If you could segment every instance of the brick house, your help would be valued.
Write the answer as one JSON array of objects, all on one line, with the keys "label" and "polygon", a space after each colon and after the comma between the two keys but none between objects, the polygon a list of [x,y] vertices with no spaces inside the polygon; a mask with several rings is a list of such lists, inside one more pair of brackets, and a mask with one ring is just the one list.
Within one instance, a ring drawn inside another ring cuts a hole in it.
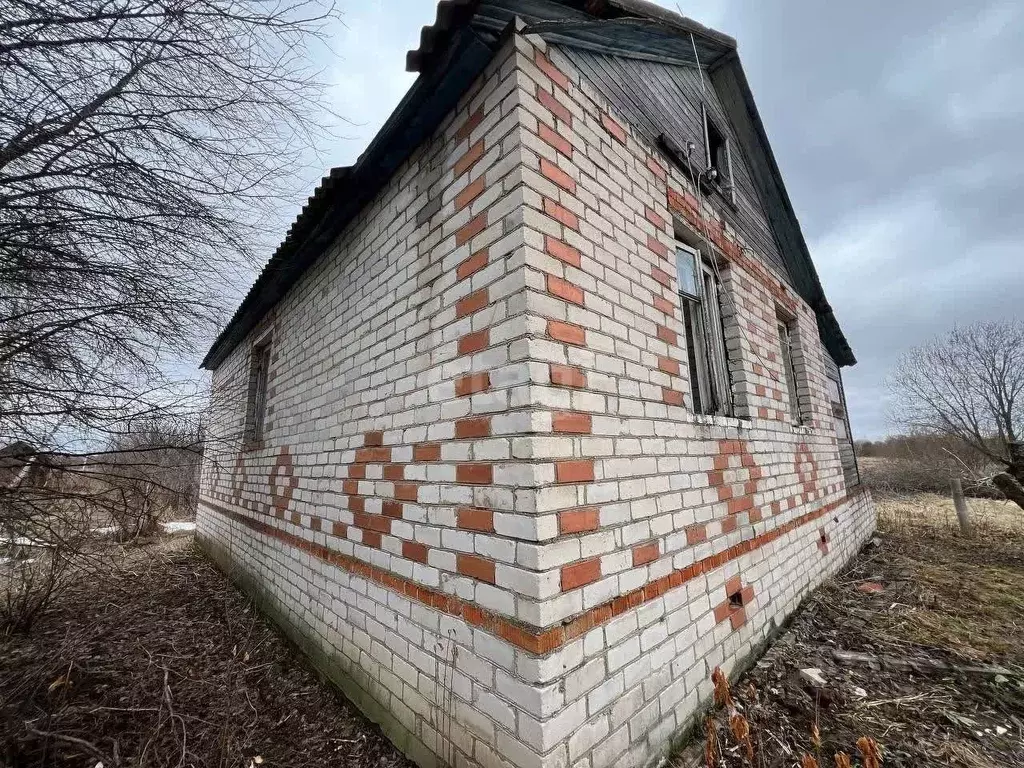
[{"label": "brick house", "polygon": [[656,762],[709,699],[711,669],[733,670],[750,658],[800,600],[855,552],[875,526],[871,498],[858,487],[839,370],[856,362],[823,293],[730,38],[640,0],[445,0],[407,63],[420,77],[358,162],[325,178],[203,363],[213,371],[211,434],[197,519],[199,541],[336,683],[417,763],[539,768],[645,765]]}]

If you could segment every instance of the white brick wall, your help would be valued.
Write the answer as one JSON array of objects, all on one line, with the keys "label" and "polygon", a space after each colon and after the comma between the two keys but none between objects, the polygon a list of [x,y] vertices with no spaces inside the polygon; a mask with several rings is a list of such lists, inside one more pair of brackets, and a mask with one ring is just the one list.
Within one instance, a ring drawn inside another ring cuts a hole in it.
[{"label": "white brick wall", "polygon": [[[273,357],[264,445],[244,450],[240,442],[251,341],[239,346],[215,373],[210,424],[220,442],[208,453],[198,520],[200,537],[366,711],[416,760],[428,766],[449,753],[437,729],[447,708],[459,764],[490,766],[642,765],[657,758],[707,697],[712,667],[732,668],[817,584],[849,557],[874,526],[870,498],[844,489],[814,314],[733,232],[719,228],[713,206],[696,200],[688,181],[617,118],[556,50],[517,34],[439,129],[289,293],[253,337],[271,330]],[[675,235],[691,240],[706,228],[722,272],[725,320],[736,409],[733,419],[693,415],[671,253]],[[796,317],[803,426],[790,425],[775,324],[777,307]],[[451,707],[441,689],[451,648],[457,648]]]}]

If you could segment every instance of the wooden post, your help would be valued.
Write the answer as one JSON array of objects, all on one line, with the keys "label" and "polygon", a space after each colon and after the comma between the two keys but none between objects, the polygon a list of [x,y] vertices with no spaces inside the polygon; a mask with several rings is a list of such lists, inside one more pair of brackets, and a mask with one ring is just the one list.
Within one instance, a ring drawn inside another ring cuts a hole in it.
[{"label": "wooden post", "polygon": [[967,535],[971,534],[971,528],[968,509],[963,491],[961,479],[958,477],[951,478],[951,489],[955,508],[960,528],[962,534]]}]

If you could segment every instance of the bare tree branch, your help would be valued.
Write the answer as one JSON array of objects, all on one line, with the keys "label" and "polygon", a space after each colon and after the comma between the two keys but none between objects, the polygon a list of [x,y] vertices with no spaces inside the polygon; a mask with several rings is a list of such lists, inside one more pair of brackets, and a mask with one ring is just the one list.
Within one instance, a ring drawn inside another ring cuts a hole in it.
[{"label": "bare tree branch", "polygon": [[947,435],[978,451],[1002,469],[992,482],[1010,499],[1024,507],[1024,447],[1021,442],[1024,431],[1024,410],[1019,403],[1024,388],[1024,321],[996,322],[955,328],[946,336],[914,349],[905,355],[890,378],[890,387],[895,399],[897,420],[911,432]]}]

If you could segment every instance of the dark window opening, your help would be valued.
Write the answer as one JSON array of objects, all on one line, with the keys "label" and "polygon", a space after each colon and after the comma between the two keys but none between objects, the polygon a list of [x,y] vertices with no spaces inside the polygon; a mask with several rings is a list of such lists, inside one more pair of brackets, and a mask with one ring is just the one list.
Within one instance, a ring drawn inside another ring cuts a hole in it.
[{"label": "dark window opening", "polygon": [[268,339],[253,346],[251,354],[249,384],[247,401],[245,431],[245,443],[250,446],[257,446],[263,441],[265,422],[270,361],[270,341]]},{"label": "dark window opening", "polygon": [[743,607],[744,603],[743,602],[742,590],[737,590],[737,591],[729,595],[729,601],[730,605],[737,608],[739,607]]},{"label": "dark window opening", "polygon": [[802,419],[798,387],[798,379],[795,364],[794,341],[794,334],[793,323],[779,318],[777,324],[782,356],[783,372],[788,396],[791,419],[794,424],[802,424]]},{"label": "dark window opening", "polygon": [[717,184],[731,202],[735,200],[732,172],[732,163],[730,142],[725,134],[713,121],[704,108],[704,121],[706,156],[705,160],[710,180]]}]

